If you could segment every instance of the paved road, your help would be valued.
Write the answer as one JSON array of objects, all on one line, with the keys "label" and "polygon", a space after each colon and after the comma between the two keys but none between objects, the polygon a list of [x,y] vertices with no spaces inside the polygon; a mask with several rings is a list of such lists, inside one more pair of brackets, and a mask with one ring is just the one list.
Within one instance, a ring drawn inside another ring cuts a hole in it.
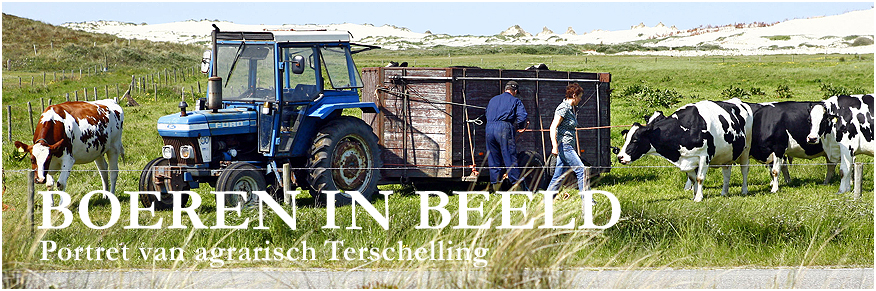
[{"label": "paved road", "polygon": [[[210,289],[223,288],[263,289],[268,288],[360,288],[368,286],[376,287],[425,288],[458,288],[462,287],[489,288],[498,286],[481,285],[464,282],[483,282],[484,274],[475,272],[401,271],[343,271],[321,270],[301,271],[277,269],[222,269],[216,270],[135,270],[57,271],[30,273],[26,278],[26,287],[33,288],[204,288]],[[832,289],[843,288],[874,289],[874,268],[836,269],[807,268],[802,269],[768,269],[672,270],[584,270],[554,271],[547,275],[526,274],[527,277],[550,277],[549,285],[541,287],[570,288],[682,288],[729,288],[740,289],[809,288]]]}]

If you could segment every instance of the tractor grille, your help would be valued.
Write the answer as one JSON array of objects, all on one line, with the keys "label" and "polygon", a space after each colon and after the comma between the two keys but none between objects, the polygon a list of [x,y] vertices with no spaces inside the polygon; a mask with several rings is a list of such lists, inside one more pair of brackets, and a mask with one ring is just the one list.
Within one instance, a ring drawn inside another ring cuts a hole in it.
[{"label": "tractor grille", "polygon": [[[170,165],[183,165],[190,166],[202,163],[202,159],[199,145],[198,144],[197,138],[183,137],[162,137],[165,145],[169,145],[173,146],[175,152],[174,157],[170,161]],[[193,149],[193,158],[187,159],[182,159],[179,154],[180,147],[185,145],[190,145]]]}]

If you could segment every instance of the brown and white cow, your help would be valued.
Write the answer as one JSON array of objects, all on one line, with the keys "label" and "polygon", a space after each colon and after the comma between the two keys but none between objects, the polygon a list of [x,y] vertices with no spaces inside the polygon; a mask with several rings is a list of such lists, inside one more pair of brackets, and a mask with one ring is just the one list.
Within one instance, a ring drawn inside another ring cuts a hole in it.
[{"label": "brown and white cow", "polygon": [[30,153],[32,167],[35,171],[34,182],[40,184],[46,183],[50,190],[56,185],[58,190],[64,191],[73,165],[86,163],[94,161],[98,168],[102,180],[103,190],[115,193],[115,186],[118,174],[118,157],[124,154],[122,142],[123,114],[121,107],[112,99],[87,102],[78,101],[62,103],[46,107],[35,130],[32,146],[15,140],[15,146],[21,151]]}]

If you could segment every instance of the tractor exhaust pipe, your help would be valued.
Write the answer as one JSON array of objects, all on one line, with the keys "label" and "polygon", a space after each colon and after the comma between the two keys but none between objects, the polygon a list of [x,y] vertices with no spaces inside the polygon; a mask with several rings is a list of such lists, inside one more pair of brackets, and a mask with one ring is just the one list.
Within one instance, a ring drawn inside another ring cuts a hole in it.
[{"label": "tractor exhaust pipe", "polygon": [[222,107],[222,78],[217,75],[217,68],[216,64],[218,52],[217,39],[217,34],[221,31],[214,23],[213,25],[214,29],[211,35],[213,48],[212,49],[212,53],[211,60],[213,63],[210,76],[208,80],[208,91],[207,108],[212,110],[215,114]]}]

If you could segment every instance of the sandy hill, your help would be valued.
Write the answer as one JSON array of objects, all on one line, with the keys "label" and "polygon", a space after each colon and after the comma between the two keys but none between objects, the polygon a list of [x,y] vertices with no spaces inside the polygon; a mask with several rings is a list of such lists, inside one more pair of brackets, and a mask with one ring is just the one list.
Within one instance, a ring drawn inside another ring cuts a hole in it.
[{"label": "sandy hill", "polygon": [[127,38],[186,43],[206,43],[214,23],[224,30],[301,29],[349,30],[356,42],[381,46],[388,49],[422,48],[440,45],[453,46],[539,44],[561,45],[572,44],[618,44],[635,42],[645,46],[684,47],[711,46],[721,49],[707,51],[685,50],[668,50],[656,52],[627,52],[631,54],[691,55],[755,55],[778,54],[810,54],[829,53],[862,54],[873,53],[874,8],[832,16],[798,19],[769,24],[765,23],[737,24],[718,27],[702,27],[683,31],[660,23],[650,27],[643,23],[631,26],[630,30],[612,31],[597,30],[577,35],[571,27],[562,34],[557,34],[547,27],[535,36],[515,25],[502,32],[488,36],[453,36],[441,34],[434,35],[430,32],[418,33],[405,28],[388,25],[378,26],[367,24],[290,25],[244,25],[211,20],[188,21],[160,24],[138,24],[108,21],[94,21],[78,23],[64,23],[64,27],[92,32],[105,33]]}]

